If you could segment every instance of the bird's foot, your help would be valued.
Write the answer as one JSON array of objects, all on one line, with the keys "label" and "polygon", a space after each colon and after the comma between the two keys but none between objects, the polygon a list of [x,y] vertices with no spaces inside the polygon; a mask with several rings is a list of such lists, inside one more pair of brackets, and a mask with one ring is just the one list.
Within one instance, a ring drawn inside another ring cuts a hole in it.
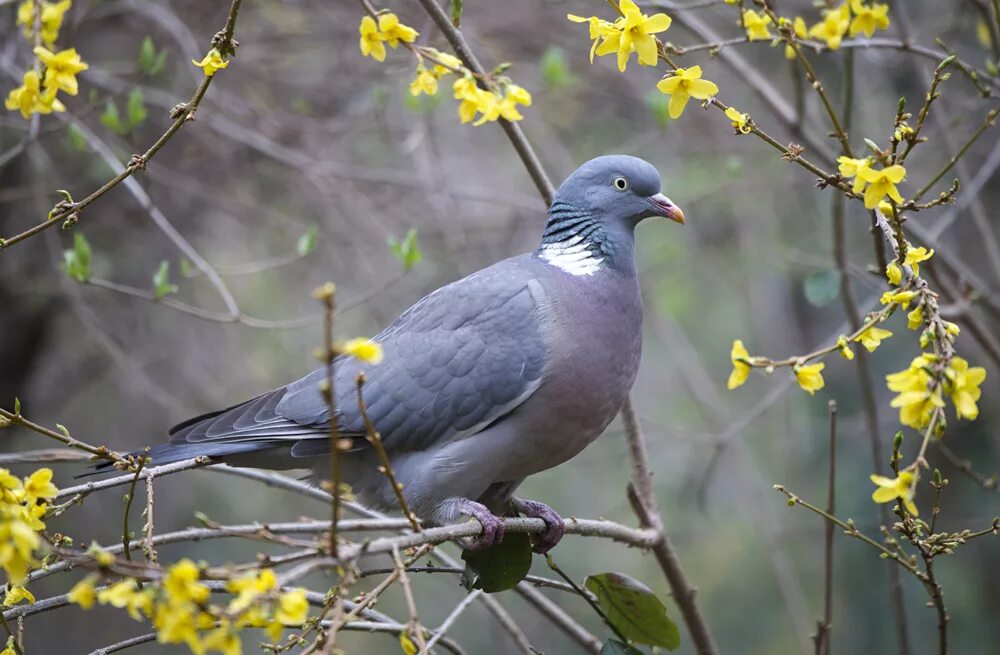
[{"label": "bird's foot", "polygon": [[562,517],[548,505],[537,501],[515,498],[513,502],[516,510],[527,517],[538,518],[542,519],[546,526],[545,530],[537,535],[532,535],[532,551],[541,554],[545,554],[559,543],[565,532],[565,523]]},{"label": "bird's foot", "polygon": [[467,499],[460,499],[458,509],[460,513],[475,519],[482,525],[482,533],[470,538],[461,545],[468,550],[483,550],[503,541],[505,527],[502,518],[496,516],[483,504]]}]

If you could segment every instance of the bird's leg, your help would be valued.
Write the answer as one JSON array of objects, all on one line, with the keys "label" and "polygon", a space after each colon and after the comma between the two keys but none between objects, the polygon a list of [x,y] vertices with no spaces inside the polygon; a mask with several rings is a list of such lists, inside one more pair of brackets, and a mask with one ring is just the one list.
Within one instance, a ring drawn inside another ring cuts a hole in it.
[{"label": "bird's leg", "polygon": [[458,500],[456,508],[459,513],[475,519],[482,525],[482,533],[463,542],[463,547],[470,550],[482,550],[502,541],[505,527],[502,518],[495,516],[484,504],[463,498]]},{"label": "bird's leg", "polygon": [[542,519],[546,526],[545,530],[532,538],[532,548],[535,553],[545,554],[559,543],[565,532],[565,523],[562,517],[548,505],[537,501],[517,498],[513,498],[513,503],[516,510],[527,517],[538,518]]}]

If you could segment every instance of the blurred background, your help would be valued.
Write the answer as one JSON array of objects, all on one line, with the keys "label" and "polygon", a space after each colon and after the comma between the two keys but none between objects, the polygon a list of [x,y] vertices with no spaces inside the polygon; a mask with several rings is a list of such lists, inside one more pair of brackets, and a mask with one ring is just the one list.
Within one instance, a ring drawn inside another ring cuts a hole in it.
[{"label": "blurred background", "polygon": [[[45,425],[64,424],[83,439],[123,451],[159,441],[173,423],[277,387],[310,371],[322,334],[311,289],[329,279],[338,284],[339,336],[371,335],[430,290],[503,258],[536,248],[545,208],[501,128],[461,126],[447,85],[433,99],[408,95],[416,61],[401,47],[380,64],[357,52],[360,5],[348,2],[246,0],[237,25],[238,57],[215,80],[196,116],[136,179],[161,215],[220,273],[250,325],[208,320],[100,286],[101,281],[147,290],[164,259],[180,300],[212,312],[225,312],[220,295],[122,185],[85,210],[77,228],[91,243],[93,284],[79,284],[59,268],[74,235],[54,229],[0,254],[0,402],[9,409],[18,395],[26,416]],[[635,393],[656,472],[656,490],[666,523],[724,654],[811,653],[816,618],[821,614],[823,523],[802,508],[788,509],[775,482],[820,505],[827,495],[827,401],[838,402],[836,513],[876,536],[881,513],[870,499],[873,449],[855,362],[827,357],[826,386],[812,398],[793,384],[786,368],[727,393],[730,342],[741,337],[751,353],[780,357],[806,353],[848,331],[833,252],[832,194],[815,188],[813,177],[752,136],[736,137],[721,114],[692,104],[673,122],[654,84],[664,71],[633,65],[620,75],[611,56],[589,64],[586,26],[567,22],[565,13],[611,15],[603,1],[466,0],[462,28],[486,68],[512,61],[509,76],[534,94],[522,125],[556,183],[593,155],[628,152],[657,165],[667,194],[687,213],[687,226],[647,220],[637,232],[640,273],[646,306],[644,357]],[[62,187],[81,199],[114,174],[83,133],[89,129],[123,163],[167,129],[169,108],[188,99],[203,73],[192,65],[224,22],[229,4],[176,0],[76,1],[59,36],[91,65],[65,115],[43,117],[39,137],[0,166],[0,235],[11,236],[42,220]],[[678,65],[700,64],[727,103],[740,107],[782,143],[805,143],[803,131],[834,153],[815,95],[802,92],[801,73],[767,42],[688,54]],[[959,172],[979,176],[980,199],[911,216],[911,223],[942,236],[927,243],[954,264],[934,267],[931,286],[959,292],[968,281],[992,304],[1000,291],[995,225],[997,132],[989,130],[969,151]],[[157,482],[157,531],[193,525],[195,510],[223,523],[326,517],[327,507],[246,481],[195,470]],[[864,544],[836,535],[833,652],[897,652],[886,563]],[[624,491],[630,470],[618,422],[600,440],[569,464],[527,480],[521,491],[569,516],[600,517],[635,524]],[[952,622],[952,653],[995,653],[1000,639],[1000,547],[986,537],[937,562]],[[918,109],[936,61],[885,48],[854,48],[853,140],[886,143],[899,97]],[[978,422],[951,422],[946,439],[954,453],[987,476],[1000,469],[998,366],[988,351],[998,332],[997,314],[956,297],[941,299],[952,317],[973,316],[987,332],[979,341],[963,330],[958,353],[988,370]],[[997,47],[982,24],[982,0],[957,0],[949,5],[923,0],[892,4],[890,29],[876,36],[933,46],[937,36],[973,66],[985,67]],[[955,71],[908,166],[904,196],[923,185],[996,105]],[[26,620],[29,653],[81,653],[147,631],[116,609],[58,609]],[[552,553],[574,578],[614,569],[635,576],[666,598],[667,586],[652,557],[607,541],[569,537]],[[897,333],[866,361],[874,384],[880,459],[886,463],[898,419],[883,379],[919,353],[915,335],[897,315],[887,327]],[[928,457],[952,482],[944,493],[940,529],[983,529],[1000,510],[999,496],[963,475],[933,446]],[[847,280],[862,312],[876,305],[885,282],[869,268],[875,262],[867,213],[851,202],[846,213]],[[121,491],[100,494],[48,525],[81,543],[120,541]],[[725,38],[740,36],[735,9],[720,2],[688,2],[663,40],[682,46],[706,42],[689,28],[697,24]],[[509,637],[477,603],[451,632],[471,653],[514,653]],[[15,2],[0,2],[0,57],[4,94],[30,63],[30,49],[15,27]],[[540,653],[572,653],[580,650],[512,593],[500,595]],[[420,576],[415,583],[424,622],[436,626],[465,593],[452,576]],[[903,577],[911,653],[932,652],[936,620],[917,581]],[[259,543],[222,540],[162,547],[164,562],[184,556],[218,562],[252,559]],[[842,102],[846,50],[812,59],[838,107]],[[447,46],[416,2],[384,4],[420,31],[422,44]],[[386,244],[415,227],[425,259],[406,274]],[[29,123],[7,111],[0,118],[0,153],[20,147]],[[393,636],[351,634],[345,652],[398,653]],[[797,119],[786,125],[747,80],[762,75]],[[578,597],[544,590],[599,636],[606,632]],[[24,431],[6,430],[0,452],[54,446]],[[32,588],[38,598],[65,592],[79,573],[52,576]],[[780,13],[820,19],[810,2],[780,0]],[[82,464],[55,464],[57,485],[68,486]],[[378,609],[402,615],[402,593],[393,589]],[[920,437],[908,431],[903,451],[912,459]],[[147,644],[137,652],[182,652]],[[681,653],[693,652],[683,626]],[[69,114],[85,127],[67,129]]]}]

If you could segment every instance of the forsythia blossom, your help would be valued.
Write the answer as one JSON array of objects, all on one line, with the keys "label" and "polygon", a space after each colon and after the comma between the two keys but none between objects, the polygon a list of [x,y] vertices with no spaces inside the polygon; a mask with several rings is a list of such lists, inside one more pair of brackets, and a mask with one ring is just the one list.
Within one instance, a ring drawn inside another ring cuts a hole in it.
[{"label": "forsythia blossom", "polygon": [[46,114],[54,111],[59,112],[65,111],[65,106],[56,97],[56,88],[42,90],[39,76],[34,70],[24,72],[22,85],[10,91],[5,101],[5,108],[12,110],[18,110],[24,118],[29,118],[33,113]]},{"label": "forsythia blossom", "polygon": [[742,341],[737,339],[733,343],[731,351],[731,361],[733,369],[727,383],[727,388],[731,390],[736,388],[744,384],[748,378],[751,367],[748,362],[750,356],[743,344]]},{"label": "forsythia blossom", "polygon": [[835,9],[831,9],[823,11],[823,19],[809,30],[809,36],[824,41],[829,49],[834,50],[839,49],[844,35],[848,30],[850,22],[850,8],[845,4]]},{"label": "forsythia blossom", "polygon": [[866,5],[860,0],[851,0],[850,7],[855,16],[850,24],[849,32],[852,37],[862,31],[866,37],[871,38],[876,29],[887,29],[890,22],[888,16],[889,5],[876,2]]},{"label": "forsythia blossom", "polygon": [[379,343],[367,338],[361,337],[357,337],[349,340],[339,346],[337,351],[351,356],[368,363],[377,364],[381,362],[384,356],[383,349]]},{"label": "forsythia blossom", "polygon": [[395,13],[387,12],[379,15],[377,21],[369,16],[363,16],[359,27],[360,39],[360,50],[364,56],[371,56],[378,62],[384,61],[386,55],[385,44],[388,43],[391,48],[396,49],[400,42],[411,43],[415,41],[419,33],[413,28],[401,23]]},{"label": "forsythia blossom", "polygon": [[880,201],[887,195],[897,203],[902,203],[903,199],[895,185],[903,180],[907,174],[903,165],[895,164],[877,171],[869,167],[860,169],[856,176],[868,184],[864,196],[864,203],[866,208],[871,209],[878,207]]},{"label": "forsythia blossom", "polygon": [[162,644],[186,644],[195,655],[215,651],[228,655],[238,655],[242,652],[239,631],[245,627],[263,628],[272,642],[277,642],[285,626],[300,627],[308,619],[308,604],[305,589],[280,590],[273,569],[264,569],[227,580],[226,590],[236,595],[224,608],[208,604],[210,589],[201,580],[201,570],[190,559],[183,559],[168,568],[160,582],[140,589],[134,579],[126,579],[96,591],[94,586],[95,576],[90,576],[77,583],[69,593],[69,601],[87,610],[96,603],[124,609],[136,620],[149,619],[156,630],[157,641]]},{"label": "forsythia blossom", "polygon": [[588,22],[590,29],[590,38],[594,40],[591,50],[591,62],[594,55],[601,56],[616,53],[619,71],[625,71],[632,52],[636,52],[640,65],[656,66],[658,56],[656,40],[653,35],[666,31],[670,27],[672,20],[667,14],[662,13],[649,16],[643,14],[633,0],[621,0],[618,7],[623,15],[612,23],[595,17],[586,18],[570,14],[566,15],[568,19],[575,22]]},{"label": "forsythia blossom", "polygon": [[772,22],[770,16],[763,13],[758,14],[754,10],[748,9],[744,9],[742,17],[742,23],[745,29],[748,40],[752,41],[759,40],[766,40],[773,37],[769,30],[769,26]]},{"label": "forsythia blossom", "polygon": [[34,49],[34,53],[45,67],[44,84],[47,90],[59,89],[70,95],[78,95],[78,83],[76,79],[76,74],[88,69],[89,65],[82,61],[76,50],[72,48],[55,53],[45,48],[39,46]]},{"label": "forsythia blossom", "polygon": [[[799,39],[804,39],[808,37],[808,31],[804,18],[796,16],[792,22],[792,29],[795,36]],[[790,45],[786,45],[784,51],[786,59],[791,60],[795,59],[796,56],[794,48]]]},{"label": "forsythia blossom", "polygon": [[18,6],[16,23],[22,27],[24,36],[29,41],[33,39],[35,22],[35,5],[41,6],[40,27],[40,36],[43,43],[50,46],[56,41],[65,15],[71,6],[71,0],[65,0],[55,3],[45,1],[37,2],[33,0],[25,0]]},{"label": "forsythia blossom", "polygon": [[[13,475],[6,469],[0,468],[0,564],[12,585],[22,585],[30,568],[39,564],[35,554],[41,544],[38,532],[45,529],[45,524],[42,520],[48,508],[48,502],[58,494],[58,490],[52,482],[52,470],[47,468],[38,469],[29,476],[21,479]],[[5,603],[17,597],[9,592]]]},{"label": "forsythia blossom", "polygon": [[212,77],[217,71],[228,67],[229,61],[224,59],[221,54],[216,48],[212,48],[201,61],[192,60],[192,63],[202,69],[206,77]]},{"label": "forsythia blossom", "polygon": [[712,82],[702,79],[702,70],[700,66],[696,65],[686,69],[677,68],[672,75],[661,80],[657,84],[657,89],[663,93],[671,96],[668,106],[669,117],[676,119],[681,115],[687,103],[691,97],[702,100],[708,99],[718,93],[718,86]]},{"label": "forsythia blossom", "polygon": [[874,352],[880,344],[882,340],[886,339],[892,336],[892,332],[888,330],[883,329],[873,326],[871,326],[855,338],[854,341],[859,342],[870,352]]},{"label": "forsythia blossom", "polygon": [[930,259],[934,253],[933,249],[929,250],[924,247],[915,247],[910,246],[907,250],[904,260],[904,264],[910,266],[915,276],[919,274],[919,263]]},{"label": "forsythia blossom", "polygon": [[814,395],[815,391],[822,389],[826,385],[821,373],[826,364],[821,362],[814,364],[793,367],[793,372],[800,387],[811,395]]},{"label": "forsythia blossom", "polygon": [[749,124],[749,115],[740,112],[733,107],[730,107],[725,110],[725,115],[730,121],[735,130],[741,134],[747,134],[752,130]]},{"label": "forsythia blossom", "polygon": [[878,486],[872,495],[873,502],[882,503],[887,503],[899,498],[908,512],[914,516],[918,516],[918,510],[913,501],[918,476],[914,472],[903,471],[895,478],[891,479],[884,476],[872,474],[869,479]]},{"label": "forsythia blossom", "polygon": [[895,303],[900,305],[906,310],[916,295],[915,291],[888,291],[883,293],[880,300],[881,303],[887,305]]}]

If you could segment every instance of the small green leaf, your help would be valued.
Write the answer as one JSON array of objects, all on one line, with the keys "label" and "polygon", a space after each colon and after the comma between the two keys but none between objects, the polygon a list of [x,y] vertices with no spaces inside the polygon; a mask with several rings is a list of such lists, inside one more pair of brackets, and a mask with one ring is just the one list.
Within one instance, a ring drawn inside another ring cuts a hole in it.
[{"label": "small green leaf", "polygon": [[85,238],[81,233],[77,232],[74,236],[74,245],[72,249],[68,249],[64,251],[64,268],[67,274],[72,278],[80,282],[86,282],[90,275],[91,249],[89,244]]},{"label": "small green leaf", "polygon": [[641,651],[629,645],[613,639],[609,639],[604,643],[600,652],[600,655],[644,655]]},{"label": "small green leaf", "polygon": [[177,285],[171,284],[169,280],[169,262],[163,259],[153,277],[154,292],[157,300],[160,300],[167,295],[173,294],[177,293],[178,289]]},{"label": "small green leaf", "polygon": [[142,90],[136,87],[129,95],[127,103],[127,114],[129,131],[140,125],[146,119],[148,112],[144,104],[144,99]]},{"label": "small green leaf", "polygon": [[815,272],[809,275],[804,282],[804,293],[809,303],[816,307],[822,307],[834,300],[838,296],[840,289],[840,277],[834,270],[824,270]]},{"label": "small green leaf", "polygon": [[656,121],[660,128],[666,128],[671,121],[669,114],[669,98],[662,93],[654,89],[649,92],[645,98],[645,104]]},{"label": "small green leaf", "polygon": [[450,7],[451,21],[456,28],[460,27],[461,23],[461,19],[464,7],[464,0],[450,0]]},{"label": "small green leaf", "polygon": [[621,635],[634,642],[667,648],[672,651],[680,646],[679,628],[667,617],[666,608],[656,595],[639,581],[620,573],[609,572],[588,577],[585,581],[585,587],[597,596],[597,602],[607,616],[609,622]]},{"label": "small green leaf", "polygon": [[109,98],[106,102],[105,109],[99,119],[102,125],[117,134],[123,135],[128,132],[128,127],[122,123],[117,105],[114,100]]},{"label": "small green leaf", "polygon": [[190,261],[186,258],[181,258],[179,267],[180,273],[182,277],[189,278],[193,276],[192,265]]},{"label": "small green leaf", "polygon": [[304,234],[300,236],[297,245],[297,252],[300,257],[305,257],[312,253],[316,248],[318,232],[318,226],[314,225],[311,225]]},{"label": "small green leaf", "polygon": [[71,148],[78,151],[82,151],[86,150],[87,144],[85,138],[79,129],[73,124],[69,124],[67,130],[67,137]]},{"label": "small green leaf", "polygon": [[550,46],[544,53],[540,61],[540,68],[544,86],[549,89],[556,89],[564,87],[574,83],[575,81],[569,71],[567,61],[563,50],[554,46]]},{"label": "small green leaf", "polygon": [[141,44],[138,59],[138,66],[141,72],[148,76],[154,76],[163,70],[167,53],[165,49],[157,53],[155,46],[150,36],[146,36]]},{"label": "small green leaf", "polygon": [[14,401],[14,413],[16,416],[20,416],[21,410],[21,402],[19,398],[15,396]]},{"label": "small green leaf", "polygon": [[412,227],[401,241],[391,236],[387,239],[388,245],[395,258],[403,264],[404,272],[408,272],[423,259],[418,240],[418,231]]},{"label": "small green leaf", "polygon": [[475,574],[472,586],[488,593],[495,593],[513,588],[527,575],[531,565],[532,555],[530,540],[526,533],[512,533],[505,535],[503,540],[487,549],[478,551],[466,550],[461,557]]}]

